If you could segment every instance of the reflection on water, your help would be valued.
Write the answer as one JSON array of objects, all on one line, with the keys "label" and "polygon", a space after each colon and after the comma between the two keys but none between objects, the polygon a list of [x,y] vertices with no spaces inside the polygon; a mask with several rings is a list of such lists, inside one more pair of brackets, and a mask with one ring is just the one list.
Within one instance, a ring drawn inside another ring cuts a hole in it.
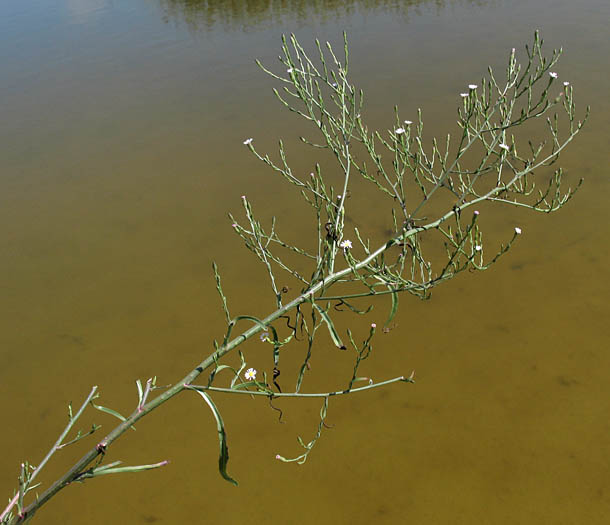
[{"label": "reflection on water", "polygon": [[[227,29],[245,29],[252,28],[264,23],[279,23],[287,17],[293,18],[301,24],[310,21],[343,18],[359,13],[374,12],[382,12],[387,15],[406,17],[411,9],[423,4],[427,6],[433,5],[438,9],[443,9],[447,3],[456,3],[456,0],[438,0],[431,2],[427,0],[271,0],[236,0],[229,2],[222,0],[159,0],[167,16],[184,20],[192,29],[213,27],[219,25]],[[488,2],[484,0],[457,0],[459,2],[480,5]]]},{"label": "reflection on water", "polygon": [[[218,478],[216,428],[200,399],[186,396],[163,407],[117,444],[109,459],[136,465],[171,459],[164,471],[96,480],[67,489],[39,515],[41,524],[124,523],[228,522],[333,523],[476,523],[604,523],[610,510],[608,346],[609,243],[607,149],[610,138],[608,1],[528,0],[477,2],[242,2],[192,2],[137,0],[0,1],[0,406],[7,430],[0,437],[0,494],[11,495],[21,460],[38,461],[61,429],[67,401],[77,402],[97,383],[104,405],[129,413],[138,399],[134,381],[156,375],[161,385],[175,380],[210,351],[212,339],[222,337],[223,319],[210,270],[212,259],[220,266],[232,314],[265,315],[274,307],[265,276],[232,234],[226,211],[240,214],[240,194],[246,194],[263,216],[277,215],[279,235],[306,243],[312,224],[288,188],[248,154],[242,140],[253,136],[260,151],[276,155],[277,137],[284,137],[295,172],[308,173],[318,157],[297,144],[294,118],[275,103],[270,82],[253,63],[255,57],[275,68],[282,33],[296,32],[307,47],[318,37],[340,43],[342,29],[349,29],[353,78],[365,89],[367,122],[384,130],[393,124],[393,103],[407,119],[422,107],[427,129],[440,137],[455,126],[455,109],[464,86],[479,79],[488,63],[502,66],[509,50],[529,41],[538,27],[550,46],[566,49],[557,73],[573,84],[578,102],[593,104],[592,121],[560,160],[570,184],[584,176],[586,185],[562,212],[549,216],[501,212],[481,218],[489,243],[518,223],[524,231],[512,253],[487,274],[461,277],[437,290],[429,302],[404,297],[394,330],[380,336],[363,373],[380,379],[416,369],[418,384],[335,401],[329,408],[329,428],[304,467],[276,463],[274,456],[298,453],[297,435],[310,440],[317,423],[319,403],[277,403],[284,411],[284,425],[267,403],[217,398],[227,426],[231,453],[229,472],[241,482],[237,490]],[[316,348],[311,366],[322,384],[335,384],[334,365],[344,365],[330,343]],[[354,188],[351,202],[364,204],[355,219],[381,236],[389,224]],[[255,341],[246,348],[249,362],[261,370],[272,367],[271,355]],[[45,484],[82,452],[66,450],[50,463]],[[366,320],[384,323],[390,305],[380,302]],[[107,431],[115,424],[111,417],[94,415]],[[295,362],[304,349],[294,346]]]}]

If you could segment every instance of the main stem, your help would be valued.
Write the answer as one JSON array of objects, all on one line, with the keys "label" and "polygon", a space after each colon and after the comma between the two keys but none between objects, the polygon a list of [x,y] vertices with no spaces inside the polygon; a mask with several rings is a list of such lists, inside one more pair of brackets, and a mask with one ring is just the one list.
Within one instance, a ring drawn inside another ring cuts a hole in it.
[{"label": "main stem", "polygon": [[464,209],[488,198],[502,190],[498,188],[483,196],[463,204],[458,208],[451,210],[435,221],[423,226],[409,229],[403,234],[391,239],[361,261],[329,275],[285,305],[262,320],[261,324],[256,324],[235,338],[223,345],[215,352],[210,355],[180,381],[146,404],[137,409],[76,463],[60,478],[56,481],[20,514],[12,523],[24,523],[30,520],[41,506],[62,489],[80,477],[87,466],[99,456],[105,453],[111,444],[139,420],[184,390],[188,389],[194,380],[207,369],[215,364],[220,358],[276,320],[301,304],[314,298],[315,294],[324,289],[351,273],[367,265],[392,246],[420,232],[435,228],[457,213]]}]

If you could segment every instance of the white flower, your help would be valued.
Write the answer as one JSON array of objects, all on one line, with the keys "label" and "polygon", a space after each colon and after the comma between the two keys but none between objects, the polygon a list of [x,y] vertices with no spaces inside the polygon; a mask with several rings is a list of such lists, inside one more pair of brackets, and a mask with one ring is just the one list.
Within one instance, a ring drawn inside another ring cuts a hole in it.
[{"label": "white flower", "polygon": [[403,122],[407,125],[408,125],[412,124],[412,121],[408,120],[406,120]]},{"label": "white flower", "polygon": [[499,147],[506,150],[507,151],[511,150],[510,149],[510,147],[506,144],[502,143],[498,145],[500,146]]},{"label": "white flower", "polygon": [[405,133],[405,129],[401,127],[400,127],[396,129],[395,132],[397,135]]},{"label": "white flower", "polygon": [[474,213],[474,215],[478,216],[479,215],[479,211],[477,210],[475,210]]},{"label": "white flower", "polygon": [[346,239],[340,243],[340,247],[344,249],[351,249],[352,247],[352,243],[351,241]]},{"label": "white flower", "polygon": [[245,145],[250,145],[252,143],[253,139],[254,138],[250,138],[246,139],[243,143]]},{"label": "white flower", "polygon": [[473,90],[477,89],[478,86],[475,84],[469,84],[469,89]]},{"label": "white flower", "polygon": [[245,373],[244,377],[245,377],[246,380],[255,380],[257,372],[254,368],[249,368]]},{"label": "white flower", "polygon": [[338,83],[334,82],[330,85],[334,88],[337,88],[338,87]]},{"label": "white flower", "polygon": [[568,86],[571,84],[567,81],[565,81],[564,80],[563,85],[567,87]]},{"label": "white flower", "polygon": [[515,227],[515,234],[519,235],[519,234],[523,233],[522,232],[521,228],[517,227]]},{"label": "white flower", "polygon": [[478,245],[477,246],[476,244],[475,249],[477,252],[482,250],[482,246]]},{"label": "white flower", "polygon": [[558,74],[555,72],[549,72],[549,75],[554,79],[558,78]]},{"label": "white flower", "polygon": [[287,71],[287,73],[291,73],[293,72],[293,68],[288,68]]},{"label": "white flower", "polygon": [[371,328],[376,328],[377,324],[376,326],[376,323],[372,323],[371,326]]},{"label": "white flower", "polygon": [[460,96],[464,98],[468,97],[470,95],[467,93],[460,93]]}]

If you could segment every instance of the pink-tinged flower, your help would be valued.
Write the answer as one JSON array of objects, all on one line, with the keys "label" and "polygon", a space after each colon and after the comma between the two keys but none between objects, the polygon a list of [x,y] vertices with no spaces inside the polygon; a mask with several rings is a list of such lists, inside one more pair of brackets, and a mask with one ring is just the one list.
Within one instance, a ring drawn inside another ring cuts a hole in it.
[{"label": "pink-tinged flower", "polygon": [[475,251],[479,252],[480,251],[482,250],[482,246],[480,245],[476,245],[475,247]]},{"label": "pink-tinged flower", "polygon": [[554,79],[558,78],[558,74],[555,72],[549,72],[549,75]]},{"label": "pink-tinged flower", "polygon": [[515,227],[515,230],[514,228],[516,234],[519,235],[523,232],[522,231],[521,228],[517,227]]},{"label": "pink-tinged flower", "polygon": [[371,328],[376,328],[377,324],[376,326],[376,323],[372,323],[371,326]]},{"label": "pink-tinged flower", "polygon": [[246,139],[243,143],[245,145],[250,145],[252,143],[253,139],[254,138],[250,138]]},{"label": "pink-tinged flower", "polygon": [[254,381],[256,377],[257,372],[254,368],[250,368],[245,372],[244,376],[246,380],[250,380]]},{"label": "pink-tinged flower", "polygon": [[405,133],[405,129],[401,127],[400,127],[396,129],[395,132],[398,135]]},{"label": "pink-tinged flower", "polygon": [[346,239],[340,243],[340,247],[344,249],[351,249],[352,247],[352,243],[351,241]]},{"label": "pink-tinged flower", "polygon": [[507,151],[511,150],[510,149],[510,148],[507,144],[501,143],[500,145],[499,143],[499,148],[501,148]]},{"label": "pink-tinged flower", "polygon": [[478,216],[480,212],[477,210],[475,210],[474,213],[475,216]]},{"label": "pink-tinged flower", "polygon": [[567,87],[568,86],[571,84],[567,81],[565,81],[564,80],[563,85]]}]

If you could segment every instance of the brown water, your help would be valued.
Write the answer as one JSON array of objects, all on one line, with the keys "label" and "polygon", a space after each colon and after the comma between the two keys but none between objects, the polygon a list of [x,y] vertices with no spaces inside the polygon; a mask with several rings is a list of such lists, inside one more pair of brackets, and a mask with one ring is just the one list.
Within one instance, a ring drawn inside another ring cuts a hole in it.
[{"label": "brown water", "polygon": [[[303,239],[309,229],[290,190],[250,157],[241,142],[252,135],[261,151],[272,151],[279,136],[290,137],[296,121],[274,102],[270,81],[253,64],[254,57],[273,65],[282,33],[294,31],[307,45],[316,37],[338,43],[343,28],[349,32],[354,79],[367,93],[369,122],[388,128],[395,102],[405,117],[423,107],[427,128],[442,136],[453,124],[458,93],[540,29],[549,46],[566,49],[558,73],[573,83],[580,104],[591,103],[594,116],[561,161],[571,183],[583,175],[587,182],[577,197],[557,215],[497,214],[486,219],[490,239],[520,224],[524,233],[510,255],[485,275],[463,276],[437,289],[428,303],[404,297],[394,331],[378,337],[374,357],[362,371],[380,379],[417,370],[418,383],[332,400],[327,431],[304,466],[280,464],[273,456],[300,454],[295,436],[312,437],[320,403],[278,401],[287,422],[281,426],[266,402],[219,398],[231,441],[230,471],[241,483],[236,489],[218,477],[216,433],[212,418],[198,397],[184,395],[163,407],[113,447],[111,457],[132,464],[171,459],[171,466],[155,472],[104,478],[68,488],[40,512],[39,523],[371,523],[606,523],[610,508],[610,356],[607,331],[609,239],[608,190],[610,6],[606,0],[289,2],[152,0],[63,0],[0,3],[0,239],[2,444],[0,493],[11,496],[21,460],[39,461],[65,421],[65,402],[83,399],[92,384],[100,385],[103,404],[128,413],[137,401],[134,379],[157,375],[161,384],[175,381],[210,352],[212,338],[221,337],[223,322],[210,270],[212,259],[220,265],[232,312],[263,316],[274,308],[265,277],[232,234],[226,211],[240,212],[239,195],[246,194],[266,218],[274,210],[287,237]],[[321,385],[335,384],[334,353],[323,344],[312,361]],[[43,482],[64,471],[83,450],[75,448],[55,457]],[[364,209],[357,220],[381,232],[387,219]],[[249,343],[249,361],[262,369],[270,363],[255,342]],[[305,171],[316,159],[294,151],[294,165]],[[367,321],[383,322],[389,305],[381,303]],[[114,423],[110,417],[94,414],[108,431]]]}]

